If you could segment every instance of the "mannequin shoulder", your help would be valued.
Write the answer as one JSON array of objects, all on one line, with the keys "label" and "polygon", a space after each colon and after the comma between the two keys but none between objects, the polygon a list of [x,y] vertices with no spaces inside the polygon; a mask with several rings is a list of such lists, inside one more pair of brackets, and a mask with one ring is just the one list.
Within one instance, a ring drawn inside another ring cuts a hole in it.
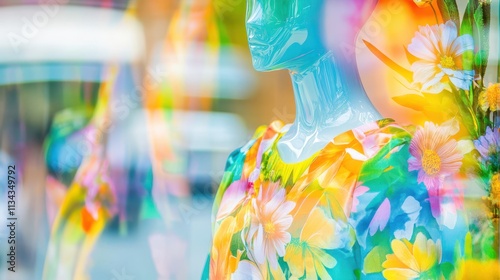
[{"label": "mannequin shoulder", "polygon": [[253,134],[251,138],[246,144],[239,148],[233,151],[228,157],[226,164],[225,171],[231,171],[236,168],[241,167],[247,162],[258,161],[257,159],[262,156],[262,154],[274,141],[284,128],[283,122],[279,121],[275,121],[268,125],[263,125],[258,127]]}]

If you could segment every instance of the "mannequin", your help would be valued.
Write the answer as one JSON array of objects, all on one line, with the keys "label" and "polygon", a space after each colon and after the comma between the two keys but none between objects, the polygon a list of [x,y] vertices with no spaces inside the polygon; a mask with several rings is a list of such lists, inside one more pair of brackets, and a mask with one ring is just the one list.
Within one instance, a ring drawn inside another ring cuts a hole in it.
[{"label": "mannequin", "polygon": [[271,125],[257,129],[253,139],[230,155],[222,181],[215,199],[213,213],[213,243],[202,279],[372,279],[446,279],[453,278],[456,261],[461,255],[456,253],[455,246],[462,246],[465,235],[457,219],[451,223],[444,223],[440,213],[440,202],[431,204],[430,192],[408,165],[419,160],[410,155],[410,146],[416,146],[409,131],[388,119],[383,119],[368,99],[359,79],[355,59],[355,41],[357,34],[373,9],[376,1],[318,0],[295,0],[289,1],[267,0],[248,0],[247,33],[254,66],[259,72],[286,69],[290,71],[297,106],[295,122],[288,126],[276,120]]},{"label": "mannequin", "polygon": [[[259,71],[269,71],[285,69],[289,70],[293,84],[296,106],[296,118],[289,130],[278,143],[280,154],[285,162],[297,162],[308,158],[327,144],[335,136],[342,132],[381,118],[366,95],[359,78],[354,51],[356,36],[363,23],[371,13],[377,1],[329,1],[296,1],[291,4],[277,4],[278,1],[260,0],[248,1],[247,22],[247,31],[254,68]],[[337,21],[327,24],[335,24],[334,29],[343,29],[343,31],[330,30],[325,24],[325,20],[308,20],[312,18],[327,19],[323,14],[327,6],[328,18],[337,17]],[[361,5],[366,9],[364,13],[355,7]],[[331,15],[331,11],[343,11],[337,15]],[[334,38],[334,42],[328,42],[328,37]],[[361,121],[360,115],[368,116]],[[263,42],[272,42],[269,46]]]}]

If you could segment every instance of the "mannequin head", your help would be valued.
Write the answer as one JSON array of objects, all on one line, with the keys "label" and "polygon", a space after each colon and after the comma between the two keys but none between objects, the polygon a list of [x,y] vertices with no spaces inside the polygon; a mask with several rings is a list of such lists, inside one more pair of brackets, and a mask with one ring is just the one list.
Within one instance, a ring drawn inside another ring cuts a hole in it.
[{"label": "mannequin head", "polygon": [[247,0],[247,35],[255,69],[259,71],[268,71],[284,69],[295,71],[306,68],[314,63],[329,51],[342,55],[342,48],[350,47],[354,48],[356,36],[364,23],[374,9],[377,0]]}]

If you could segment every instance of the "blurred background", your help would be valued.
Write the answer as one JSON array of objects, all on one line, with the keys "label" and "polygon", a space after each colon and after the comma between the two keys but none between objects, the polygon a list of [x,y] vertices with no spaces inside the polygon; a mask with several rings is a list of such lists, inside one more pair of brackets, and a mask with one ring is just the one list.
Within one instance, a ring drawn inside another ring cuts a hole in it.
[{"label": "blurred background", "polygon": [[[16,201],[17,230],[16,241],[16,273],[7,272],[5,254],[0,255],[0,279],[199,279],[209,251],[211,234],[210,216],[213,196],[221,179],[228,154],[249,140],[257,127],[279,119],[288,124],[294,120],[294,99],[287,71],[258,73],[252,67],[245,31],[245,0],[158,0],[152,1],[102,0],[0,0],[0,172],[15,164],[17,172]],[[377,9],[362,31],[356,47],[361,78],[370,98],[383,115],[405,124],[421,117],[419,113],[395,104],[392,97],[407,93],[395,74],[371,53],[360,39],[366,40],[384,51],[395,61],[406,61],[405,50],[418,26],[433,19],[432,9],[417,7],[413,1],[380,0]],[[498,1],[493,1],[490,61],[487,80],[498,81]],[[1,174],[0,218],[4,221],[7,214],[6,178]],[[3,225],[0,229],[1,252],[6,252],[8,231]]]}]

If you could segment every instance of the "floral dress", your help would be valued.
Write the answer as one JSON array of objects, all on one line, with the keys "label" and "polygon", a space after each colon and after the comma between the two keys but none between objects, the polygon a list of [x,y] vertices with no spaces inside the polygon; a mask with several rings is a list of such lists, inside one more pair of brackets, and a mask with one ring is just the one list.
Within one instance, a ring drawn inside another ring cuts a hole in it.
[{"label": "floral dress", "polygon": [[[424,171],[433,171],[436,178],[455,162],[440,162],[412,141],[412,133],[386,118],[343,133],[334,138],[326,147],[306,160],[296,163],[286,163],[280,158],[276,144],[286,131],[286,126],[277,121],[266,127],[259,128],[252,141],[229,156],[224,177],[215,200],[213,215],[213,243],[203,278],[222,279],[425,279],[454,278],[462,257],[467,232],[464,220],[459,214],[460,203],[452,195],[436,197],[424,181],[433,181]],[[422,130],[415,132],[415,137],[435,139],[442,130]],[[449,144],[443,153],[453,154],[457,148]]]}]

